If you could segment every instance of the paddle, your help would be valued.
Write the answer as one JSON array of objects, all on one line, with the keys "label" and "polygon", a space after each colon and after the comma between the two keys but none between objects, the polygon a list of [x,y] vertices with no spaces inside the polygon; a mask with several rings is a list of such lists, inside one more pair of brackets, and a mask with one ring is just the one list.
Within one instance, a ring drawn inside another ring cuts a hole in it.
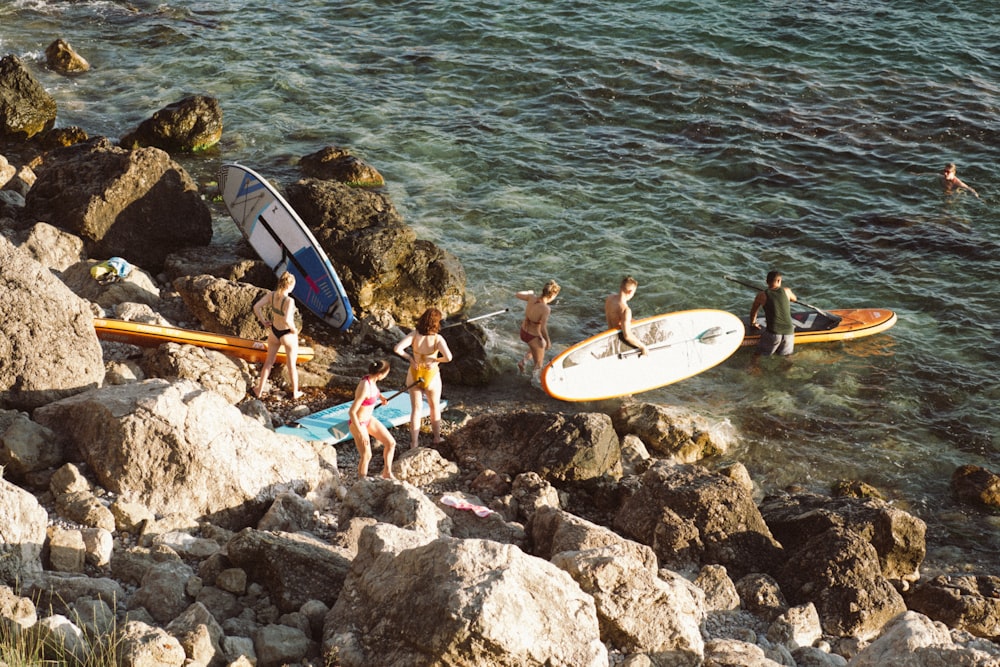
[{"label": "paddle", "polygon": [[441,327],[442,330],[453,327],[464,325],[476,321],[492,317],[509,311],[509,307],[496,311],[450,324]]},{"label": "paddle", "polygon": [[[414,387],[418,385],[423,385],[423,378],[419,378],[411,384],[407,386],[403,389],[393,394],[393,395],[386,399],[386,403],[390,401],[402,394],[407,392]],[[382,406],[381,402],[372,409],[376,409]]]},{"label": "paddle", "polygon": [[[794,302],[800,304],[838,323],[843,319],[841,317],[828,312],[801,300]],[[738,279],[733,278],[729,276],[724,276],[725,279],[739,284],[757,291],[764,291],[764,289],[750,283],[744,282]]]},{"label": "paddle", "polygon": [[[714,344],[719,337],[736,333],[737,330],[723,331],[722,327],[711,327],[695,337],[681,341],[671,341],[667,340],[647,346],[648,352],[673,346],[693,342],[700,342],[706,344]],[[640,349],[630,349],[617,355],[620,360],[640,353]]]}]

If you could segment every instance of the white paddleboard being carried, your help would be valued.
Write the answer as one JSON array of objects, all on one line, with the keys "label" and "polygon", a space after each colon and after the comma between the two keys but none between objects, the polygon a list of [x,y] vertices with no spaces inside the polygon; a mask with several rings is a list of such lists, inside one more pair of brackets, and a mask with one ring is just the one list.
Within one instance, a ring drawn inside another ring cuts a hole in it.
[{"label": "white paddleboard being carried", "polygon": [[[279,433],[296,436],[306,440],[334,444],[353,439],[349,426],[351,401],[339,404],[296,420],[293,425],[281,426],[274,430]],[[385,405],[376,405],[372,416],[389,428],[409,423],[412,413],[410,396],[406,391],[393,396]],[[421,417],[429,416],[429,405],[422,399]],[[440,404],[443,411],[447,406],[447,401],[442,400]]]},{"label": "white paddleboard being carried", "polygon": [[263,177],[246,167],[236,164],[224,164],[219,173],[219,184],[223,200],[238,228],[263,261],[278,275],[287,270],[295,276],[296,284],[292,294],[302,305],[332,326],[341,330],[349,329],[354,320],[348,297],[329,259],[310,231],[291,207]]},{"label": "white paddleboard being carried", "polygon": [[741,345],[745,332],[744,323],[735,315],[721,310],[699,309],[663,314],[633,322],[631,328],[634,335],[648,347],[648,355],[640,355],[638,350],[622,340],[617,329],[601,333],[572,346],[555,357],[541,372],[542,386],[551,397],[566,401],[601,400],[640,393],[677,382],[714,367],[732,355]]}]

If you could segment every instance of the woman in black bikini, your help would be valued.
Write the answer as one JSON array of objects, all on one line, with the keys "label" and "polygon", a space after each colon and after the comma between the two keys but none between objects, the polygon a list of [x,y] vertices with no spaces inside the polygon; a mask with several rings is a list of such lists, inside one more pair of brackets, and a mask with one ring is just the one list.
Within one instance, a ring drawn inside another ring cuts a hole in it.
[{"label": "woman in black bikini", "polygon": [[296,364],[298,348],[298,330],[295,325],[295,304],[290,295],[295,285],[295,277],[286,271],[279,277],[276,289],[263,297],[254,304],[253,309],[260,323],[268,329],[267,357],[252,395],[259,399],[264,394],[270,373],[280,347],[284,346],[286,356],[292,399],[300,398],[302,394],[298,387],[298,377]]},{"label": "woman in black bikini", "polygon": [[545,351],[552,347],[547,328],[547,321],[551,311],[550,303],[559,295],[560,287],[555,280],[549,280],[544,286],[540,296],[536,297],[533,290],[523,291],[516,293],[517,298],[526,301],[525,316],[520,328],[520,339],[528,345],[528,350],[518,364],[519,371],[523,374],[528,360],[533,360],[534,368],[532,375],[543,367]]}]

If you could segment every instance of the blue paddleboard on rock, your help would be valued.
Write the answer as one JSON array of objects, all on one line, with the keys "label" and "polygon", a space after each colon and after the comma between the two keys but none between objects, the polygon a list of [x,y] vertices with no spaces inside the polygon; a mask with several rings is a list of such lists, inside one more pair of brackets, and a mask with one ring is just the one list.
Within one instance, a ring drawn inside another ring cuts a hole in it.
[{"label": "blue paddleboard on rock", "polygon": [[[353,438],[349,429],[349,411],[353,401],[339,404],[296,420],[293,425],[280,426],[274,430],[279,433],[296,436],[311,441],[318,441],[330,444],[336,444]],[[409,423],[412,414],[409,394],[404,392],[392,397],[385,406],[377,405],[372,415],[389,428]],[[429,407],[426,401],[422,401],[421,417],[429,416]],[[441,400],[442,412],[447,406],[447,401]]]},{"label": "blue paddleboard on rock", "polygon": [[347,295],[329,259],[310,231],[291,207],[265,179],[250,169],[237,164],[224,164],[219,173],[219,185],[223,200],[239,230],[263,261],[278,275],[287,270],[295,276],[297,282],[291,295],[310,311],[335,328],[346,331],[353,322],[353,315]]}]

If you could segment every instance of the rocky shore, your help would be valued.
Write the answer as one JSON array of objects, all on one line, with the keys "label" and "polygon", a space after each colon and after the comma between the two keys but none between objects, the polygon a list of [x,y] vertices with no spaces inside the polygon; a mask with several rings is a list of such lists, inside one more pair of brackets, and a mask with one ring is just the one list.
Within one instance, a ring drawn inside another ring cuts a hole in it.
[{"label": "rocky shore", "polygon": [[[378,479],[380,456],[359,480],[354,444],[320,445],[274,432],[273,426],[346,400],[370,360],[385,356],[424,308],[433,304],[455,318],[470,306],[460,259],[415,235],[381,191],[378,171],[331,146],[301,159],[302,179],[282,189],[327,251],[351,296],[359,323],[348,333],[334,333],[306,312],[301,324],[316,357],[300,369],[305,397],[293,402],[278,388],[259,402],[248,395],[258,367],[207,349],[169,344],[147,349],[97,340],[93,317],[114,317],[258,338],[264,336],[249,306],[275,279],[246,245],[211,245],[215,183],[197,183],[172,156],[212,145],[222,133],[221,108],[209,98],[192,98],[164,108],[119,141],[54,126],[55,106],[15,57],[0,60],[0,99],[20,112],[1,114],[0,215],[0,646],[37,646],[46,656],[87,661],[94,653],[124,665],[603,665],[820,666],[1000,665],[1000,578],[984,573],[922,577],[926,526],[861,484],[846,482],[828,496],[793,490],[765,497],[742,465],[719,463],[735,437],[727,428],[688,411],[630,400],[579,410],[550,400],[512,372],[501,372],[486,353],[484,332],[472,323],[446,331],[457,361],[443,368],[448,409],[444,444],[399,451],[391,480]],[[121,281],[102,286],[89,268],[113,255],[131,261],[134,271]],[[995,478],[967,469],[959,478],[964,496],[988,505]],[[405,368],[398,362],[384,385],[402,387]]]}]

